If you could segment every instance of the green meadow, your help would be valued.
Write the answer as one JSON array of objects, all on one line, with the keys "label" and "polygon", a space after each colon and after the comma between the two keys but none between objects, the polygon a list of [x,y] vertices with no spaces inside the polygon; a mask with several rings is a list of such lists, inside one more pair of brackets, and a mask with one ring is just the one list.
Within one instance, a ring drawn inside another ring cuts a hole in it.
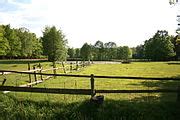
[{"label": "green meadow", "polygon": [[[0,107],[1,111],[0,113],[1,119],[18,119],[16,118],[39,119],[118,119],[122,120],[137,119],[145,119],[149,120],[164,119],[162,120],[171,119],[179,119],[180,117],[179,103],[176,102],[177,97],[177,93],[146,93],[124,94],[126,93],[118,94],[100,94],[104,95],[105,99],[104,103],[100,106],[89,103],[90,96],[84,95],[67,95],[53,94],[39,93],[11,92],[4,94],[1,91],[0,96]],[[67,74],[89,75],[92,74],[97,75],[120,76],[147,77],[180,77],[180,62],[133,62],[130,64],[93,64],[89,66],[83,68],[77,71],[73,71]],[[147,90],[163,88],[176,89],[180,85],[179,81],[158,81],[149,80],[147,81],[143,80],[115,79],[105,79],[95,78],[95,89],[114,90]],[[47,88],[69,88],[78,89],[83,88],[85,89],[90,88],[90,78],[59,77],[55,77],[57,78],[52,78],[40,84],[32,86],[34,87]],[[20,61],[0,61],[0,69],[7,70],[15,70],[22,71],[27,70],[27,65],[28,61],[24,62]],[[1,81],[5,76],[7,79],[6,85],[13,85],[13,86],[25,84],[29,81],[29,76],[21,74],[8,74],[10,75],[0,76]],[[41,62],[43,69],[47,69],[52,67],[52,63],[48,62]],[[63,69],[59,69],[56,73],[63,73]],[[31,62],[31,66],[40,63],[38,62]],[[61,67],[61,64],[57,64],[57,67]],[[31,75],[33,81],[35,76]],[[48,71],[48,73],[53,73],[52,71]],[[47,76],[43,76],[44,79]],[[40,76],[37,77],[40,79]]]}]

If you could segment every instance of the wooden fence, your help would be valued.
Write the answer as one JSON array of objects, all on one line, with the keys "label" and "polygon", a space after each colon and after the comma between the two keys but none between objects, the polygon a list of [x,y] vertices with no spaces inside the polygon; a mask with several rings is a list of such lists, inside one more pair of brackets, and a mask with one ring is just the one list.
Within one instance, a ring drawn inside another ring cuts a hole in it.
[{"label": "wooden fence", "polygon": [[[118,76],[108,76],[92,75],[94,74],[88,75],[79,75],[63,74],[59,74],[41,73],[36,73],[36,75],[52,76],[56,76],[73,77],[90,78],[90,86],[92,86],[88,89],[70,89],[52,88],[38,88],[26,87],[20,86],[22,87],[12,86],[0,86],[0,91],[8,91],[25,92],[31,92],[46,93],[63,94],[72,94],[87,95],[91,95],[91,97],[95,96],[97,92],[98,93],[177,93],[177,100],[180,101],[180,87],[179,87],[176,89],[165,89],[147,90],[100,90],[96,90],[94,86],[95,86],[95,82],[94,84],[95,78],[103,78],[107,79],[110,78],[115,80],[119,79],[120,80],[124,79],[125,80],[133,80],[131,79],[138,80],[152,80],[173,81],[180,81],[180,78],[172,78],[164,77],[166,78],[144,77],[136,77]],[[0,71],[2,74],[6,72],[17,73],[23,74],[34,75],[34,72],[24,71],[25,72],[19,71],[1,70]]]},{"label": "wooden fence", "polygon": [[[89,61],[76,61],[75,63],[71,62],[70,61],[69,65],[66,65],[65,67],[64,62],[60,62],[57,64],[61,64],[63,66],[61,67],[56,67],[56,65],[57,63],[53,62],[52,68],[44,69],[43,70],[43,66],[39,63],[40,64],[33,64],[33,66],[30,65],[30,63],[28,63],[28,70],[26,71],[20,71],[18,72],[26,73],[30,73],[29,76],[29,83],[24,84],[22,85],[17,86],[19,87],[32,87],[34,85],[38,85],[36,84],[42,83],[46,80],[48,80],[54,76],[48,76],[45,78],[43,78],[43,74],[41,74],[42,72],[51,71],[54,73],[52,74],[56,74],[59,69],[63,70],[63,73],[66,74],[70,72],[70,74],[73,70],[77,70],[76,71],[91,64],[91,62]],[[5,78],[1,81],[0,79],[1,84],[2,82],[1,86],[5,85],[6,79],[5,75],[15,73],[17,72],[0,72],[0,75],[3,75],[4,77]],[[34,82],[32,79],[31,73],[33,73],[34,78]],[[39,81],[37,76],[40,72],[40,78]],[[11,91],[9,91],[5,91],[2,93],[7,93]],[[11,87],[13,86],[9,87],[9,88],[13,88]],[[53,77],[56,78],[56,76]]]}]

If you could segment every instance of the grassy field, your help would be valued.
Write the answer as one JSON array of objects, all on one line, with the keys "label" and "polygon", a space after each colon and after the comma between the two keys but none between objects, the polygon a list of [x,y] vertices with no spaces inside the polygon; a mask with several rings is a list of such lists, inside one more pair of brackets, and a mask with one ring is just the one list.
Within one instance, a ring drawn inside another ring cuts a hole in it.
[{"label": "grassy field", "polygon": [[[3,115],[2,119],[12,119],[23,118],[32,119],[36,118],[41,119],[118,119],[122,120],[135,119],[145,119],[149,120],[164,119],[162,120],[170,119],[172,120],[180,118],[179,114],[180,114],[179,104],[176,101],[176,94],[160,94],[162,93],[156,94],[114,94],[103,94],[105,97],[105,101],[103,105],[99,106],[90,104],[89,101],[90,96],[76,95],[59,95],[51,94],[29,93],[19,93],[11,92],[7,94],[0,94],[0,110],[1,108],[0,116]],[[92,74],[97,75],[106,75],[148,77],[180,77],[180,62],[133,62],[130,64],[94,64],[78,71],[74,71],[69,74],[79,74],[88,75]],[[106,79],[95,79],[95,89],[112,89],[127,90],[148,89],[167,88],[176,89],[180,82],[168,81],[156,81],[134,80]],[[90,79],[86,78],[57,77],[56,79],[51,79],[33,87],[54,88],[90,88]],[[18,63],[14,61],[0,61],[0,69],[15,70],[27,70],[27,61]],[[6,75],[7,79],[7,83],[4,85],[18,85],[22,84],[27,83],[28,79],[27,75],[13,75]],[[46,62],[42,62],[43,68],[47,68],[52,67],[52,63]],[[59,69],[58,73],[63,73],[63,71]],[[39,62],[33,62],[30,64],[36,64]],[[4,78],[1,75],[0,80]]]}]

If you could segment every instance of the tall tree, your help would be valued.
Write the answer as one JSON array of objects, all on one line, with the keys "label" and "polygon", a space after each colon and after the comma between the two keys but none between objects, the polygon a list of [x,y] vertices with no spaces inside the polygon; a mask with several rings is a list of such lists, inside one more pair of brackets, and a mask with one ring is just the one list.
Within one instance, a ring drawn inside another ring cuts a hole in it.
[{"label": "tall tree", "polygon": [[8,53],[7,54],[10,58],[17,57],[21,55],[21,42],[19,36],[18,38],[17,30],[13,29],[11,29],[9,35],[8,37],[7,35],[7,37],[9,44],[10,47]]},{"label": "tall tree", "polygon": [[175,36],[171,36],[171,41],[175,47],[174,46],[174,50],[176,53],[176,58],[179,59],[180,59],[180,36],[176,35],[178,36],[173,37]]},{"label": "tall tree", "polygon": [[80,50],[81,49],[77,48],[75,50],[75,58],[80,58]]},{"label": "tall tree", "polygon": [[175,53],[173,49],[174,49],[174,46],[171,41],[170,36],[169,36],[167,31],[157,31],[157,32],[153,37],[153,38],[148,39],[150,40],[145,41],[144,50],[144,51],[146,58],[154,60],[167,60],[167,59],[172,57],[175,56]]},{"label": "tall tree", "polygon": [[33,46],[32,53],[32,57],[35,58],[40,58],[43,52],[42,41],[39,39],[38,39],[34,33],[30,34],[32,35],[32,45],[33,43],[32,48]]},{"label": "tall tree", "polygon": [[91,46],[86,43],[85,43],[80,50],[80,53],[82,60],[90,60],[91,58]]},{"label": "tall tree", "polygon": [[70,58],[74,58],[75,56],[75,50],[72,48],[68,48],[68,57]]},{"label": "tall tree", "polygon": [[108,60],[115,59],[117,54],[117,46],[115,42],[108,42],[104,44],[105,50],[105,59]]},{"label": "tall tree", "polygon": [[96,54],[94,56],[95,59],[99,60],[103,60],[104,58],[104,54],[105,50],[104,47],[104,43],[103,42],[98,40],[94,45],[94,50]]},{"label": "tall tree", "polygon": [[134,48],[133,58],[138,59],[143,59],[144,57],[144,45],[138,45],[138,46]]},{"label": "tall tree", "polygon": [[62,61],[66,59],[67,55],[67,51],[66,47],[67,41],[61,30],[57,30],[55,26],[51,26],[53,27],[45,27],[44,31],[43,32],[42,42],[44,50],[44,54],[48,56],[48,60],[51,61]]},{"label": "tall tree", "polygon": [[117,58],[120,59],[126,59],[126,60],[132,57],[132,53],[130,48],[127,46],[125,46],[121,47],[121,46],[117,48]]},{"label": "tall tree", "polygon": [[32,33],[30,33],[28,29],[24,27],[20,28],[18,30],[18,35],[20,39],[21,43],[21,57],[25,58],[29,58],[32,56],[33,42],[32,38],[33,39]]},{"label": "tall tree", "polygon": [[9,45],[8,41],[5,37],[4,35],[5,33],[4,27],[1,25],[0,26],[0,56],[5,56],[6,55],[8,50],[9,50]]}]

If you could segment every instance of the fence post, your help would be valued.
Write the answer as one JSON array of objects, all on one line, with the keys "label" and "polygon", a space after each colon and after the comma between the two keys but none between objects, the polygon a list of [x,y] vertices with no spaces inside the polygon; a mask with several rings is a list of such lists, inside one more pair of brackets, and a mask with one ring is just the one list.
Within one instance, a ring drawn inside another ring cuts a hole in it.
[{"label": "fence post", "polygon": [[4,75],[4,72],[2,72],[2,74],[4,77],[4,79],[2,83],[2,87],[4,85],[7,79],[6,78]]},{"label": "fence post", "polygon": [[93,64],[93,58],[91,61],[91,64]]},{"label": "fence post", "polygon": [[[33,82],[31,80],[31,74],[29,74],[29,83]],[[30,68],[30,63],[28,63],[28,71],[32,70]],[[31,88],[31,85],[30,86]]]},{"label": "fence post", "polygon": [[88,65],[90,65],[90,60],[88,60]]},{"label": "fence post", "polygon": [[[56,74],[56,65],[54,60],[53,63],[53,73]],[[56,76],[53,77],[56,78]]]},{"label": "fence post", "polygon": [[70,72],[72,72],[72,61],[70,64]]},{"label": "fence post", "polygon": [[78,70],[78,61],[76,61],[76,70]]},{"label": "fence post", "polygon": [[83,60],[82,68],[83,67],[85,67],[85,61]]},{"label": "fence post", "polygon": [[[34,76],[35,82],[37,82],[36,72],[36,68],[34,64],[33,68],[34,72]],[[36,84],[37,84],[38,83],[36,83]]]},{"label": "fence post", "polygon": [[[42,66],[39,62],[40,73],[42,73],[42,72],[43,67]],[[41,80],[43,80],[42,74],[40,76]]]},{"label": "fence post", "polygon": [[62,64],[64,73],[66,73],[65,67],[63,61]]},{"label": "fence post", "polygon": [[177,97],[177,102],[179,102],[180,104],[180,86],[178,86],[178,90]]},{"label": "fence post", "polygon": [[94,83],[94,76],[95,75],[91,74],[91,80],[90,78],[91,84],[91,97],[94,97],[95,96]]}]

